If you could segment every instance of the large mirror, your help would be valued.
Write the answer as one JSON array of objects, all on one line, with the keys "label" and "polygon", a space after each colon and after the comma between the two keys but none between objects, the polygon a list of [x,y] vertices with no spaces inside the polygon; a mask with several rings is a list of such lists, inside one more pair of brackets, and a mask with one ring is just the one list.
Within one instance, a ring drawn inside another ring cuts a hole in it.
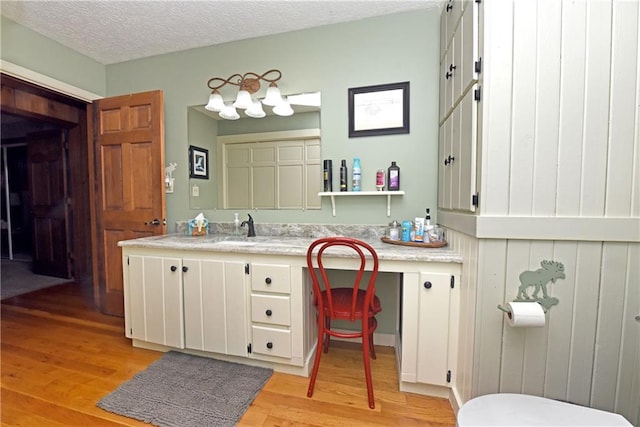
[{"label": "large mirror", "polygon": [[[284,117],[275,115],[266,109],[267,116],[262,118],[253,118],[244,116],[240,111],[241,118],[237,120],[227,120],[220,118],[218,113],[209,111],[204,108],[204,104],[188,107],[188,145],[202,148],[208,150],[210,171],[208,179],[198,179],[190,178],[189,183],[189,199],[190,209],[210,209],[241,208],[245,206],[225,206],[229,201],[223,197],[225,190],[220,169],[221,152],[219,139],[223,141],[235,140],[237,135],[256,134],[264,135],[293,134],[297,131],[308,131],[312,129],[318,130],[318,141],[321,127],[320,120],[320,92],[314,92],[316,105],[301,105],[291,102],[291,106],[294,111],[293,115]],[[270,187],[269,180],[260,180],[264,187],[260,190],[260,194],[268,194],[276,190]],[[280,188],[278,193],[286,194],[297,191],[293,186],[289,192]],[[260,204],[260,209],[280,209],[276,207],[266,207]],[[301,184],[290,179],[292,186]],[[235,197],[232,203],[239,203]],[[290,101],[296,97],[289,95]],[[317,184],[320,185],[320,177]]]}]

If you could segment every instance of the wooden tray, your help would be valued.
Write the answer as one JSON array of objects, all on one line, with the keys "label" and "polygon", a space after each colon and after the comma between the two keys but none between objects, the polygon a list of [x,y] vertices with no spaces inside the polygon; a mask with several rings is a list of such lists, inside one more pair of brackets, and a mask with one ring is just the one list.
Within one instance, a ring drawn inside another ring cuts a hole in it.
[{"label": "wooden tray", "polygon": [[392,244],[404,246],[418,247],[427,248],[438,248],[443,247],[447,245],[446,241],[434,243],[428,242],[430,243],[414,242],[410,241],[392,240],[385,236],[380,238],[382,242]]}]

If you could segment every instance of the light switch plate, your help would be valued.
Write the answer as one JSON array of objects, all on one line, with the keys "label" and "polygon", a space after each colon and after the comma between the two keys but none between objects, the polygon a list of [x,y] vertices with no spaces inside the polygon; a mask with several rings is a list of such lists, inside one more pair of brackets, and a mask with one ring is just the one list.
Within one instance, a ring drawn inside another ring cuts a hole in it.
[{"label": "light switch plate", "polygon": [[199,197],[199,186],[194,184],[192,187],[192,196],[195,197]]}]

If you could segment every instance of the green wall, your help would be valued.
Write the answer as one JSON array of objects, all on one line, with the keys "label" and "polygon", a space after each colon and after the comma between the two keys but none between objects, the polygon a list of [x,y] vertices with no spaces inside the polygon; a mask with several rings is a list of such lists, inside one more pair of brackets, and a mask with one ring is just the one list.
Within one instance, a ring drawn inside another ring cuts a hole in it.
[{"label": "green wall", "polygon": [[0,23],[0,59],[12,63],[103,97],[106,95],[106,69],[104,65],[94,60],[18,24],[2,16]]},{"label": "green wall", "polygon": [[[306,211],[260,211],[252,214],[259,223],[291,223],[387,224],[393,218],[400,220],[424,215],[426,206],[435,211],[437,200],[437,181],[439,8],[374,18],[194,49],[106,66],[107,96],[161,89],[164,93],[166,162],[177,162],[175,192],[167,195],[168,224],[195,216],[200,210],[189,209],[188,148],[188,106],[206,104],[209,93],[206,83],[210,77],[227,77],[235,73],[261,72],[278,67],[284,75],[279,86],[283,93],[322,91],[321,125],[323,158],[333,159],[335,164],[345,158],[351,166],[353,157],[360,156],[363,169],[363,190],[374,190],[375,171],[380,168],[387,168],[394,159],[401,168],[401,188],[407,195],[393,197],[391,218],[386,217],[386,197],[341,197],[337,202],[337,217],[332,216],[329,199],[323,200],[323,209]],[[410,134],[348,138],[347,88],[397,82],[410,81]],[[212,209],[203,211],[213,221],[232,221],[234,212]]]}]

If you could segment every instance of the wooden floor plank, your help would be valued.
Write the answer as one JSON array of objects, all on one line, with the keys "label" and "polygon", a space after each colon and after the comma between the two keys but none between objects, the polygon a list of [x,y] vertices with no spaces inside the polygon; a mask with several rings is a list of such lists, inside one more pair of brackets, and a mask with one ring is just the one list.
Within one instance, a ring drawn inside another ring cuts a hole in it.
[{"label": "wooden floor plank", "polygon": [[[148,426],[148,424],[107,412],[95,406],[96,402],[160,357],[162,353],[132,347],[130,340],[124,337],[124,319],[104,315],[93,309],[93,301],[74,285],[70,283],[2,301],[0,306],[1,394],[0,421],[3,426]],[[323,355],[313,398],[306,397],[308,378],[275,372],[240,421],[239,426],[426,426],[455,426],[455,418],[448,401],[399,391],[394,349],[387,347],[376,347],[377,359],[372,361],[372,368],[376,406],[375,410],[368,409],[361,350],[357,343],[332,342],[329,353]]]}]

